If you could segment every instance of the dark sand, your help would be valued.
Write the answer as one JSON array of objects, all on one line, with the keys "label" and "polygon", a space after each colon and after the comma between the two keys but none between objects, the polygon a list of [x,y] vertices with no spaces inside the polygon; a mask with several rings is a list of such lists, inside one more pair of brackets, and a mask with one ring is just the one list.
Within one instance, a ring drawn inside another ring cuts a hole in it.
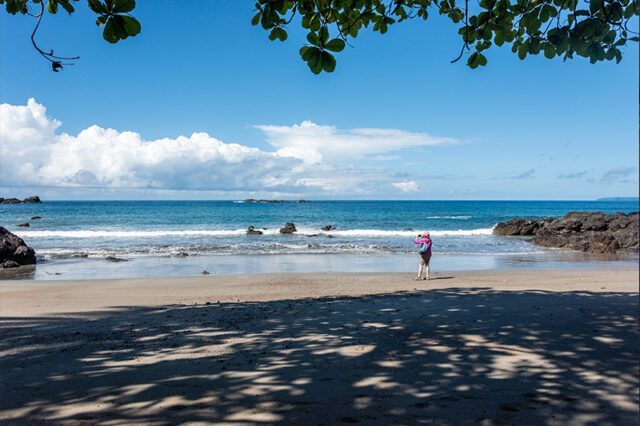
[{"label": "dark sand", "polygon": [[611,271],[522,271],[439,274],[434,281],[413,282],[409,274],[321,274],[62,282],[6,282],[0,284],[0,424],[348,424],[626,425],[638,423],[639,384],[638,269]]}]

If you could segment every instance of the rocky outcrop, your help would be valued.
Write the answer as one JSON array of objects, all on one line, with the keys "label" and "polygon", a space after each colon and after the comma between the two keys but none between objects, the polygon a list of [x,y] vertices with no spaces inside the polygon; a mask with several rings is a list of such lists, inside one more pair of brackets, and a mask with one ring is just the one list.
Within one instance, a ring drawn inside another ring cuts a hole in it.
[{"label": "rocky outcrop", "polygon": [[246,232],[247,235],[262,235],[263,233],[263,231],[255,229],[255,227],[253,226],[249,226]]},{"label": "rocky outcrop", "polygon": [[513,236],[530,236],[534,235],[540,227],[541,221],[525,219],[514,219],[509,221],[497,224],[493,231],[494,235]]},{"label": "rocky outcrop", "polygon": [[331,231],[336,229],[336,227],[332,225],[328,225],[323,227],[320,229],[323,231]]},{"label": "rocky outcrop", "polygon": [[517,219],[498,224],[493,231],[495,235],[514,236],[533,236],[532,242],[540,246],[572,249],[586,252],[597,253],[638,252],[639,246],[639,212],[627,214],[620,213],[614,214],[605,214],[598,212],[571,212],[563,217],[539,220]]},{"label": "rocky outcrop", "polygon": [[35,264],[36,260],[35,251],[30,247],[20,238],[3,227],[0,227],[0,268],[5,268],[23,265]]},{"label": "rocky outcrop", "polygon": [[309,203],[312,201],[306,200],[273,200],[259,199],[255,199],[249,198],[251,199],[246,199],[242,201],[245,203],[257,203],[278,204],[299,203]]},{"label": "rocky outcrop", "polygon": [[0,204],[21,204],[22,202],[22,201],[16,198],[7,198],[9,199],[0,198]]},{"label": "rocky outcrop", "polygon": [[19,227],[30,227],[30,225],[27,221],[27,223],[23,223],[16,225]]},{"label": "rocky outcrop", "polygon": [[9,199],[0,198],[0,204],[12,204],[33,203],[41,203],[41,199],[37,196],[32,196],[24,199],[25,200],[20,200],[16,198],[7,198]]},{"label": "rocky outcrop", "polygon": [[104,259],[109,262],[117,263],[120,262],[126,262],[129,260],[113,256],[106,256]]},{"label": "rocky outcrop", "polygon": [[284,227],[279,230],[280,233],[283,234],[292,234],[296,232],[297,232],[297,230],[294,224],[290,222],[287,222]]}]

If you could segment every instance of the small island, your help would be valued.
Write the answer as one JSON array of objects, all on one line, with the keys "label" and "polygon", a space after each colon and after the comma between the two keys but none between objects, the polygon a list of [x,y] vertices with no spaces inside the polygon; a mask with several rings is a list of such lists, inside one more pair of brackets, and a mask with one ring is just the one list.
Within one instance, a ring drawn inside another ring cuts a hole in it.
[{"label": "small island", "polygon": [[0,204],[31,204],[40,203],[42,202],[38,195],[34,196],[31,196],[26,198],[22,200],[15,198],[0,198]]},{"label": "small island", "polygon": [[280,204],[301,203],[312,203],[310,202],[312,201],[300,199],[302,200],[276,200],[256,199],[251,198],[243,200],[243,203],[257,203],[276,204]]}]

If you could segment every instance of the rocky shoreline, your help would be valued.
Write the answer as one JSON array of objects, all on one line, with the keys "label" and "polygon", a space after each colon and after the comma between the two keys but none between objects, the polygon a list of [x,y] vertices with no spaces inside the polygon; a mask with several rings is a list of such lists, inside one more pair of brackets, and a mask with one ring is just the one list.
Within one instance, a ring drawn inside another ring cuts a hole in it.
[{"label": "rocky shoreline", "polygon": [[493,231],[493,235],[508,236],[532,236],[532,243],[545,247],[556,248],[563,248],[592,253],[623,253],[638,254],[639,246],[639,212],[629,213],[605,214],[598,212],[571,212],[560,218],[548,218],[537,220],[520,218],[497,224]]},{"label": "rocky shoreline", "polygon": [[30,247],[19,237],[0,226],[0,269],[19,267],[18,266],[35,264],[36,260],[35,251]]}]

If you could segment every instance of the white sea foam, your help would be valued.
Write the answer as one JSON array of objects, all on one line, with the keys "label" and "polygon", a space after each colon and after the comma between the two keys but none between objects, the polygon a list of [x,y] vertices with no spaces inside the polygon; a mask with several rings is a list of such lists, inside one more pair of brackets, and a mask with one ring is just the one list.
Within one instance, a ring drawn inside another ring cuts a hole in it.
[{"label": "white sea foam", "polygon": [[426,218],[429,219],[453,219],[466,220],[471,219],[472,216],[430,216]]},{"label": "white sea foam", "polygon": [[[17,231],[18,236],[26,238],[62,238],[79,239],[102,238],[148,238],[171,237],[193,237],[197,236],[210,237],[220,237],[241,236],[246,234],[246,229],[222,230],[191,229],[193,230],[39,230]],[[331,235],[337,237],[416,237],[417,231],[397,230],[361,229],[323,231],[311,228],[300,228],[296,235]],[[468,230],[430,230],[432,236],[474,236],[491,235],[493,228],[481,228]],[[262,230],[265,235],[279,235],[279,228]]]}]

